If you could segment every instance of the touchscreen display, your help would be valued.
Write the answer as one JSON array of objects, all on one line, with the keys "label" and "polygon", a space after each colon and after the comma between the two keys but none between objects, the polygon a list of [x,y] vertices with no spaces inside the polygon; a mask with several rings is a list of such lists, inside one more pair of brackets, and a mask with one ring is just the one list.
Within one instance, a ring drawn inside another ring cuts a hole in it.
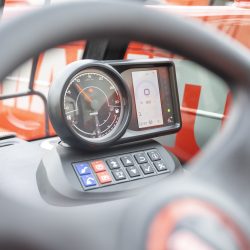
[{"label": "touchscreen display", "polygon": [[157,70],[146,70],[142,71],[138,71],[132,72],[132,80],[134,92],[134,96],[135,100],[138,125],[139,128],[144,128],[162,125],[164,124],[163,118],[161,101],[159,85]]}]

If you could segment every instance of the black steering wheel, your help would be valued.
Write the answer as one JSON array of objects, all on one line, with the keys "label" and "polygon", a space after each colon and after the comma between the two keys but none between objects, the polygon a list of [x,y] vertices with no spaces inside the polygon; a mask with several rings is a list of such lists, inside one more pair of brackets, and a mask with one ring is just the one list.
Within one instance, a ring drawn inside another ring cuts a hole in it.
[{"label": "black steering wheel", "polygon": [[[28,243],[46,249],[154,249],[169,249],[166,242],[173,242],[174,236],[179,236],[177,228],[183,228],[194,235],[216,232],[211,241],[216,246],[224,247],[220,232],[225,232],[223,239],[229,239],[233,242],[228,249],[249,249],[250,229],[249,223],[250,207],[248,192],[250,185],[250,142],[249,138],[250,116],[248,111],[250,104],[250,53],[236,42],[217,32],[200,24],[169,13],[159,11],[136,4],[99,1],[69,3],[42,8],[0,26],[0,81],[20,64],[34,55],[56,45],[76,40],[108,37],[145,42],[172,51],[196,62],[215,73],[226,81],[234,96],[234,104],[229,120],[221,133],[191,164],[190,168],[194,170],[192,176],[173,178],[170,182],[157,184],[150,191],[134,198],[74,207],[47,206],[39,196],[33,205],[26,204],[8,194],[0,182],[1,213],[0,234],[0,248],[14,242]],[[210,230],[206,225],[221,229],[216,231]],[[29,178],[34,178],[35,185],[35,172]],[[0,178],[4,178],[3,172]]]}]

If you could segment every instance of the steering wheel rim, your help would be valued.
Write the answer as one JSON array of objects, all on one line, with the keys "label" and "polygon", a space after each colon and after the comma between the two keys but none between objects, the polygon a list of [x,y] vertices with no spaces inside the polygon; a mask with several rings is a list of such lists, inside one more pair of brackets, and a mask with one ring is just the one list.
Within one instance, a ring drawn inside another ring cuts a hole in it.
[{"label": "steering wheel rim", "polygon": [[[102,37],[117,38],[124,38],[148,43],[173,52],[189,58],[212,71],[224,79],[235,96],[235,104],[230,120],[217,140],[208,146],[206,152],[195,163],[196,175],[206,178],[215,178],[214,182],[220,187],[232,190],[231,195],[237,200],[243,197],[237,197],[241,188],[248,187],[247,178],[250,174],[248,168],[249,157],[246,147],[249,143],[247,135],[250,119],[247,110],[249,105],[250,67],[250,59],[248,50],[236,42],[221,34],[217,33],[211,28],[204,30],[204,26],[199,23],[189,21],[181,17],[170,14],[162,13],[151,8],[129,3],[101,2],[93,1],[89,2],[82,2],[70,3],[43,8],[4,24],[0,28],[0,60],[2,61],[0,69],[0,79],[2,80],[15,68],[30,57],[58,44],[80,39],[89,39]],[[230,183],[221,177],[226,165],[229,178],[237,181],[238,187],[234,190],[230,189]],[[241,166],[241,177],[246,179],[242,182],[232,177],[237,172],[237,165]],[[245,211],[250,211],[250,202],[245,202],[240,203]],[[209,169],[203,170],[208,161],[211,166]],[[237,160],[232,156],[237,154]],[[221,174],[215,175],[215,171]],[[32,39],[29,38],[32,33]],[[234,133],[238,130],[237,135]]]}]

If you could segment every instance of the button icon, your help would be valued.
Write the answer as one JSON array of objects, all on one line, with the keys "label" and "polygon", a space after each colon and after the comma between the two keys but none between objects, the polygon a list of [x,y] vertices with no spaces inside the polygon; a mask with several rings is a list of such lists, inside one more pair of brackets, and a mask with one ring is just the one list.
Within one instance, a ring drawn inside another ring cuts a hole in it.
[{"label": "button icon", "polygon": [[106,168],[105,163],[101,160],[95,160],[97,161],[93,161],[92,160],[91,165],[96,173],[101,172],[106,170]]},{"label": "button icon", "polygon": [[149,174],[154,173],[153,167],[148,163],[147,163],[140,165],[140,166],[142,170],[145,175]]},{"label": "button icon", "polygon": [[125,172],[124,174],[123,170],[119,169],[117,170],[113,170],[112,173],[115,179],[115,180],[119,181],[120,180],[126,179]]},{"label": "button icon", "polygon": [[138,153],[134,155],[135,158],[139,165],[140,164],[148,162],[147,161],[147,159],[145,153]]},{"label": "button icon", "polygon": [[132,158],[129,156],[123,156],[122,158],[121,156],[121,160],[123,164],[125,167],[132,166],[134,165]]},{"label": "button icon", "polygon": [[154,151],[152,151],[148,152],[148,154],[150,158],[152,161],[156,161],[161,160],[161,158],[159,154],[155,149]]},{"label": "button icon", "polygon": [[113,158],[111,159],[110,159],[106,161],[110,169],[115,169],[120,168],[120,166],[117,160]]},{"label": "button icon", "polygon": [[84,162],[80,163],[77,163],[73,164],[79,175],[82,175],[91,174],[91,170],[89,164],[90,163]]},{"label": "button icon", "polygon": [[87,174],[89,175],[85,175],[81,176],[81,179],[82,183],[85,187],[96,186],[97,184],[95,179],[92,174]]},{"label": "button icon", "polygon": [[162,171],[166,171],[170,172],[164,162],[160,161],[156,161],[158,162],[154,162],[155,167],[156,167],[159,172]]},{"label": "button icon", "polygon": [[133,166],[134,167],[129,167],[128,166],[127,171],[129,175],[129,176],[133,178],[134,177],[140,176],[139,170],[135,167]]},{"label": "button icon", "polygon": [[102,172],[98,173],[97,172],[97,176],[99,180],[99,181],[101,184],[110,183],[112,181],[111,177],[107,171]]}]

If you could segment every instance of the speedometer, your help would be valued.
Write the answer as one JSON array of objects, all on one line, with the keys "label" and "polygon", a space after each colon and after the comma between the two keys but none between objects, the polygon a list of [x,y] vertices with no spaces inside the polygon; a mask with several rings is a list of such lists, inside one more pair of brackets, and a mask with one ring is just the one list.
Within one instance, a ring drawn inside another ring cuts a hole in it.
[{"label": "speedometer", "polygon": [[80,136],[90,139],[97,140],[95,139],[108,137],[118,128],[124,114],[123,97],[116,83],[113,79],[101,70],[93,69],[85,69],[74,76],[67,88],[64,95],[64,110],[67,122],[72,129]]},{"label": "speedometer", "polygon": [[130,120],[131,110],[131,97],[128,89],[121,76],[112,66],[90,60],[76,62],[68,65],[64,71],[59,75],[50,88],[48,100],[49,113],[52,124],[57,133],[63,142],[79,148],[90,149],[102,148],[120,138],[124,133]]}]

